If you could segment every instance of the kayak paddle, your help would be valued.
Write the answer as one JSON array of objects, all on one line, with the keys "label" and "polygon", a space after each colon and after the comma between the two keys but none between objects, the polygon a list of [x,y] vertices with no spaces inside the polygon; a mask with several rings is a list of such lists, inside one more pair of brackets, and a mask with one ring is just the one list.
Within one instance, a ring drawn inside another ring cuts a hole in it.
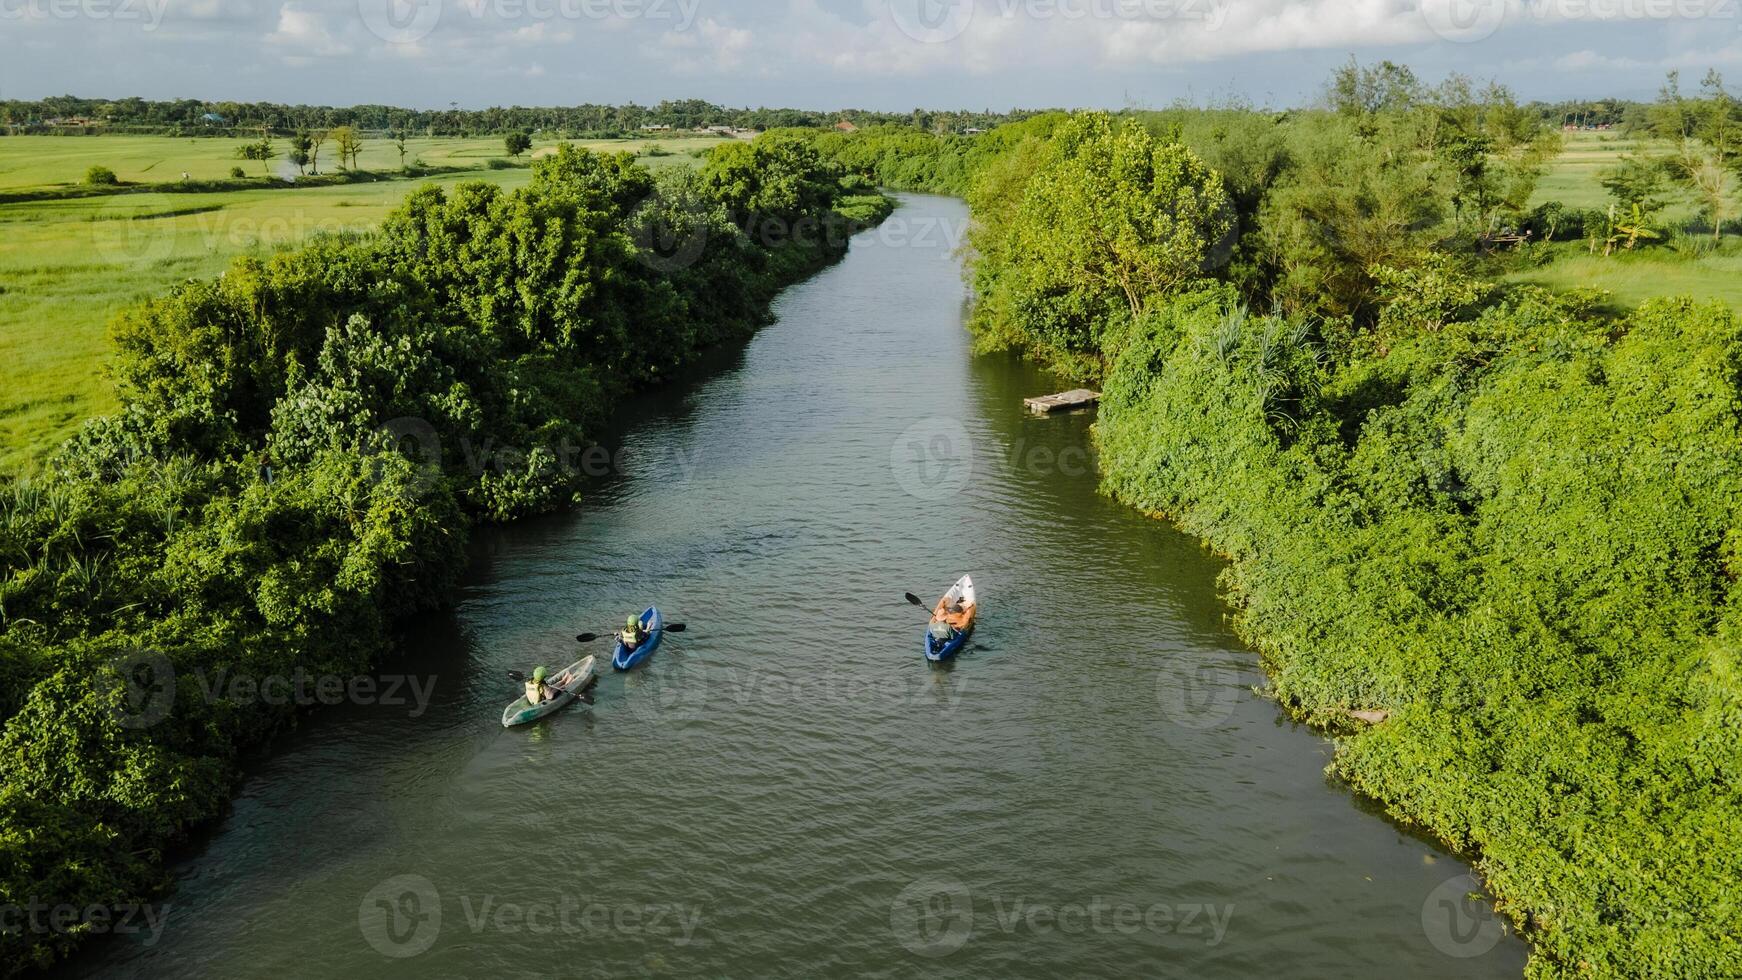
[{"label": "kayak paddle", "polygon": [[[595,634],[591,633],[584,633],[575,638],[577,642],[584,644],[594,642],[602,638],[615,637],[616,633]],[[681,633],[686,631],[687,627],[684,623],[667,624],[659,630],[650,632],[658,632]]]}]

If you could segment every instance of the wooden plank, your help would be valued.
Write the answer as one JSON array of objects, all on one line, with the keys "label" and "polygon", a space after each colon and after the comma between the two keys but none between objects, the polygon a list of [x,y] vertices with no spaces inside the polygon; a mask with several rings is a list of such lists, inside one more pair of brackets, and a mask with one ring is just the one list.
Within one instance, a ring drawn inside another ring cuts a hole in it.
[{"label": "wooden plank", "polygon": [[1100,393],[1086,389],[1076,389],[1067,392],[1025,399],[1024,403],[1034,414],[1044,414],[1095,405],[1101,397]]}]

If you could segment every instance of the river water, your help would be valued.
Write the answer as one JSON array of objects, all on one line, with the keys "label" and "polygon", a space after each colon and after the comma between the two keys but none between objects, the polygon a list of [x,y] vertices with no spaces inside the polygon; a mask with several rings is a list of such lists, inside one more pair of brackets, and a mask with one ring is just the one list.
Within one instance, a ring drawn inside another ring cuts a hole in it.
[{"label": "river water", "polygon": [[[1032,419],[1020,402],[1062,383],[1011,357],[970,357],[956,244],[967,214],[956,200],[913,196],[884,228],[858,237],[846,261],[781,296],[777,321],[705,375],[627,410],[613,466],[574,513],[485,532],[454,610],[414,625],[407,652],[382,672],[415,681],[316,712],[252,769],[227,819],[178,870],[158,932],[96,942],[74,970],[96,976],[413,977],[542,975],[1392,977],[1519,976],[1525,948],[1489,919],[1463,864],[1380,818],[1322,775],[1331,747],[1260,697],[1256,657],[1232,635],[1214,585],[1220,564],[1192,539],[1096,495],[1088,414]],[[641,672],[603,677],[593,707],[575,706],[533,728],[504,732],[497,719],[517,692],[504,671],[576,659],[575,632],[609,629],[654,600],[691,631],[670,637]],[[984,603],[979,631],[960,661],[934,667],[919,653],[923,614],[901,601],[906,590],[932,600],[963,572],[974,573]]]}]

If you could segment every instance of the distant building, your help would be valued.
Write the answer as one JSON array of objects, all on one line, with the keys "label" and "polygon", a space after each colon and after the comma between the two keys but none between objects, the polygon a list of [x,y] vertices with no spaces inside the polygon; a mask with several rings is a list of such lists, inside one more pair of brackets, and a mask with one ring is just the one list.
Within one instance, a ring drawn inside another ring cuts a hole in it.
[{"label": "distant building", "polygon": [[849,120],[843,119],[835,124],[834,129],[840,132],[849,133],[858,131],[858,127]]},{"label": "distant building", "polygon": [[227,124],[227,120],[219,114],[207,112],[201,116],[201,121],[208,124],[223,125]]},{"label": "distant building", "polygon": [[970,127],[964,130],[964,135],[977,135],[982,134],[986,131],[982,128]]},{"label": "distant building", "polygon": [[673,127],[668,124],[647,124],[640,127],[641,131],[648,132],[664,132],[671,131]]}]

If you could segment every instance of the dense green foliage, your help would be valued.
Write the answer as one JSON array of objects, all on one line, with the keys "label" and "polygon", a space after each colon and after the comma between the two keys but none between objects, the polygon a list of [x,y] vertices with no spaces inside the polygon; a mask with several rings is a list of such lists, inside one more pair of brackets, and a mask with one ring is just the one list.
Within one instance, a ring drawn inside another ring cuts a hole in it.
[{"label": "dense green foliage", "polygon": [[745,336],[761,323],[775,290],[841,255],[851,230],[888,213],[884,198],[856,193],[809,147],[776,139],[732,146],[700,167],[651,175],[627,155],[605,156],[568,148],[536,162],[531,185],[512,193],[481,183],[419,190],[374,235],[325,238],[297,251],[239,260],[219,279],[191,282],[122,314],[113,326],[122,412],[91,423],[54,458],[46,478],[0,482],[0,745],[0,896],[80,909],[76,926],[0,934],[0,975],[53,961],[89,930],[84,910],[125,904],[160,887],[163,850],[223,808],[239,753],[293,717],[294,706],[253,691],[207,693],[211,678],[351,677],[366,670],[390,641],[396,618],[441,602],[463,564],[468,524],[551,509],[574,498],[586,435],[622,393],[663,379],[708,347]]},{"label": "dense green foliage", "polygon": [[[1321,111],[1280,114],[1234,109],[1032,119],[969,142],[876,131],[818,141],[849,169],[909,186],[966,194],[973,210],[974,328],[983,346],[1019,348],[1104,387],[1098,436],[1107,492],[1146,511],[1172,518],[1232,559],[1224,584],[1285,708],[1338,734],[1334,771],[1397,815],[1471,856],[1535,949],[1533,976],[1741,976],[1742,680],[1739,671],[1742,478],[1742,319],[1723,305],[1664,300],[1618,316],[1598,297],[1500,289],[1476,276],[1492,235],[1533,222],[1584,224],[1569,208],[1525,207],[1554,137],[1502,90],[1453,81],[1430,90],[1397,65],[1339,71]],[[1240,223],[1230,244],[1201,205],[1221,193]]]},{"label": "dense green foliage", "polygon": [[1342,739],[1335,770],[1406,819],[1470,854],[1543,955],[1532,963],[1539,975],[1728,976],[1742,968],[1737,936],[1742,751],[1735,736],[1742,706],[1735,642],[1741,594],[1735,587],[1734,547],[1742,496],[1742,324],[1729,309],[1659,301],[1618,324],[1544,295],[1522,294],[1465,318],[1402,301],[1388,308],[1389,352],[1340,361],[1302,324],[1247,315],[1224,290],[1186,296],[1145,325],[1111,370],[1099,431],[1108,490],[1142,509],[1169,515],[1235,560],[1224,581],[1273,677],[1276,696],[1297,713],[1338,728],[1347,709],[1389,710],[1389,722]]}]

